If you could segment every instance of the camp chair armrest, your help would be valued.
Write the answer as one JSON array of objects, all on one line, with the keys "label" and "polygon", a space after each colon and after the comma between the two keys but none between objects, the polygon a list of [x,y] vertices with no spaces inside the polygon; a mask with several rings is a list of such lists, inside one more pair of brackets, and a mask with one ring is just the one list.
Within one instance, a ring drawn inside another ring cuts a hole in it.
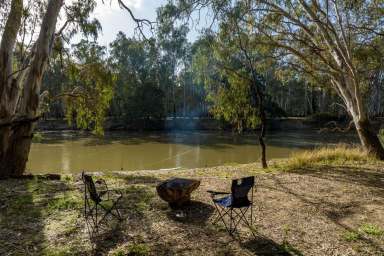
[{"label": "camp chair armrest", "polygon": [[227,195],[232,193],[227,192],[217,191],[207,190],[207,192],[211,194],[211,197],[213,197],[217,195]]}]

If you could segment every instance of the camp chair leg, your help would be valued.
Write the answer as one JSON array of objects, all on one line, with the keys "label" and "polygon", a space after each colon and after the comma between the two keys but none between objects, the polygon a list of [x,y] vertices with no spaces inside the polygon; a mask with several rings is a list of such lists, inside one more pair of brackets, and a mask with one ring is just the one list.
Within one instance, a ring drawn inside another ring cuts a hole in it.
[{"label": "camp chair leg", "polygon": [[[242,220],[242,216],[241,215],[242,211],[240,208],[239,210],[241,213],[240,213],[234,210],[235,214],[236,214],[236,218],[238,218],[238,220],[236,223],[234,218],[233,220],[234,226],[234,231],[238,231],[237,226],[238,228],[238,226]],[[246,208],[245,213],[247,210]]]},{"label": "camp chair leg", "polygon": [[[228,210],[225,210],[225,208],[223,208],[214,203],[216,210],[218,216],[216,217],[212,223],[215,224],[220,220],[222,221],[228,233],[233,237],[234,233],[238,232],[238,227],[241,222],[243,222],[251,231],[254,234],[252,227],[252,219],[250,220],[249,221],[246,215],[249,209],[251,209],[251,217],[252,215],[252,209],[253,208],[249,207],[242,209],[228,208]],[[225,219],[227,215],[229,219],[229,224]]]},{"label": "camp chair leg", "polygon": [[[102,217],[98,222],[98,224],[100,224],[105,220],[108,215],[110,215],[114,217],[120,221],[124,220],[123,219],[120,213],[118,208],[117,207],[119,200],[120,202],[121,197],[121,195],[113,204],[110,208],[107,208],[100,204],[101,209],[103,209],[104,213],[104,215]],[[116,212],[116,213],[114,212],[115,210]]]},{"label": "camp chair leg", "polygon": [[[251,224],[252,222],[252,218],[251,221],[249,221],[246,215],[247,212],[249,208],[247,208],[243,211],[242,209],[239,209],[240,212],[238,216],[239,216],[239,220],[238,224],[242,221],[250,230],[252,234],[252,235],[256,237],[256,236],[253,229],[253,225]],[[251,217],[252,215],[252,211],[251,212]],[[252,210],[252,208],[250,209]]]},{"label": "camp chair leg", "polygon": [[253,224],[253,202],[251,205],[251,211],[250,216],[251,214],[250,218],[251,222],[251,227]]},{"label": "camp chair leg", "polygon": [[217,223],[217,221],[221,220],[223,223],[225,227],[225,228],[229,234],[232,234],[231,229],[231,227],[228,227],[228,225],[225,220],[225,216],[228,215],[229,217],[229,210],[225,211],[222,207],[222,211],[220,208],[220,206],[218,206],[218,205],[214,203],[216,209],[219,216],[216,219],[214,223],[213,221],[213,224]]}]

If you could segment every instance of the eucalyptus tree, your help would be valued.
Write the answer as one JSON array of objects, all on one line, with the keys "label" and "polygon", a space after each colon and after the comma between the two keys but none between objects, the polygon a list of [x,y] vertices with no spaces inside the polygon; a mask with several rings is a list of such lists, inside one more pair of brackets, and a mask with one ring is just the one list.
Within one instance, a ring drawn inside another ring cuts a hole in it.
[{"label": "eucalyptus tree", "polygon": [[150,118],[154,118],[161,119],[164,115],[164,93],[160,87],[159,75],[161,63],[158,63],[158,58],[159,52],[156,46],[156,41],[152,38],[145,40],[140,40],[132,38],[128,38],[121,31],[115,40],[110,44],[111,48],[110,55],[110,61],[113,71],[116,76],[115,93],[112,103],[111,111],[119,117],[128,121],[133,119]]},{"label": "eucalyptus tree", "polygon": [[[2,0],[0,6],[0,32],[1,36],[0,49],[0,177],[19,176],[24,172],[28,158],[35,123],[41,115],[40,98],[46,94],[41,92],[41,82],[47,67],[48,61],[55,46],[68,42],[75,33],[80,32],[86,36],[96,36],[101,27],[96,19],[90,19],[90,14],[96,6],[96,0],[75,0],[71,1],[57,0]],[[142,29],[145,24],[152,26],[150,22],[144,19],[138,19],[134,17],[130,9],[125,6],[123,0],[116,0],[122,8],[126,9],[137,24],[138,28]]]},{"label": "eucalyptus tree", "polygon": [[364,149],[370,154],[380,159],[384,159],[384,149],[370,123],[367,108],[367,104],[364,99],[364,92],[369,85],[369,74],[378,56],[382,58],[382,52],[376,50],[376,42],[383,37],[384,7],[383,1],[364,0],[360,1],[314,0],[245,0],[229,1],[207,0],[179,0],[178,4],[180,12],[178,13],[179,17],[189,17],[193,11],[209,6],[215,14],[214,18],[220,20],[227,9],[237,5],[242,5],[242,11],[239,16],[247,27],[252,28],[249,35],[257,38],[257,47],[271,57],[277,59],[282,67],[293,69],[300,75],[304,75],[330,87],[338,94],[352,119]]},{"label": "eucalyptus tree", "polygon": [[247,27],[243,26],[238,14],[238,7],[227,13],[225,18],[219,23],[219,30],[217,34],[207,35],[208,47],[202,49],[196,56],[194,64],[197,72],[206,80],[205,84],[208,85],[209,98],[213,103],[212,112],[216,117],[223,118],[234,125],[239,132],[246,128],[255,129],[259,124],[259,143],[261,147],[261,163],[263,168],[267,168],[266,151],[266,146],[264,140],[266,132],[265,89],[265,81],[264,77],[260,75],[259,69],[260,56],[253,46],[253,39],[248,36],[248,31]]},{"label": "eucalyptus tree", "polygon": [[167,114],[172,114],[176,117],[177,107],[176,91],[178,87],[183,86],[184,88],[184,80],[179,77],[185,70],[188,65],[186,61],[187,50],[189,46],[187,39],[188,27],[184,24],[178,25],[174,19],[175,13],[177,10],[173,4],[168,4],[157,9],[157,40],[160,51],[159,62],[162,63],[160,75],[161,84],[167,88],[164,88],[166,96],[166,108]]},{"label": "eucalyptus tree", "polygon": [[[36,26],[40,25],[41,29],[34,44],[29,50],[28,56],[20,63],[16,62],[14,56],[15,46],[18,40],[18,35],[24,26],[23,22],[29,22],[28,15],[22,0],[12,0],[9,4],[4,26],[2,26],[2,35],[0,47],[0,126],[0,176],[19,175],[24,172],[25,167],[28,157],[34,124],[37,120],[39,115],[39,103],[41,79],[47,65],[48,59],[52,49],[58,15],[63,4],[63,0],[54,0],[50,1],[42,14],[43,18],[42,21],[36,21]],[[34,40],[33,35],[29,36]],[[22,41],[21,45],[26,45]]]},{"label": "eucalyptus tree", "polygon": [[86,40],[82,40],[77,44],[73,46],[74,60],[69,60],[66,69],[68,76],[68,80],[65,86],[65,91],[70,91],[70,93],[65,92],[56,96],[62,98],[64,102],[66,117],[71,124],[74,120],[78,128],[91,130],[97,135],[102,135],[104,131],[103,127],[106,114],[110,106],[113,94],[115,81],[115,75],[113,74],[106,57],[106,48],[98,45],[94,42],[90,42]]}]

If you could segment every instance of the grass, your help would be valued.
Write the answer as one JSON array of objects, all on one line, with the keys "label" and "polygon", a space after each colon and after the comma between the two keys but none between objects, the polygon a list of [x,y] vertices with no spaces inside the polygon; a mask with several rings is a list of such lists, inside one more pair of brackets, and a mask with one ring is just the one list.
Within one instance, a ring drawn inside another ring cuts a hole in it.
[{"label": "grass", "polygon": [[361,225],[359,229],[360,231],[365,233],[366,234],[374,236],[380,236],[384,235],[384,230],[379,227],[376,225],[368,223]]},{"label": "grass", "polygon": [[52,214],[56,212],[57,211],[64,211],[69,210],[78,209],[82,207],[82,201],[79,196],[74,195],[70,195],[66,193],[64,193],[63,197],[55,198],[49,201],[47,208],[47,210],[48,214]]},{"label": "grass", "polygon": [[361,238],[361,234],[357,232],[353,231],[348,231],[343,234],[343,237],[346,241],[351,242],[359,240]]},{"label": "grass", "polygon": [[384,235],[384,230],[382,229],[378,226],[374,224],[369,223],[365,223],[361,225],[360,226],[357,231],[348,231],[343,234],[343,237],[346,241],[351,242],[355,242],[361,239],[363,239],[364,235],[366,235],[376,237],[382,237],[380,236]]},{"label": "grass", "polygon": [[148,245],[141,243],[131,243],[127,245],[125,245],[115,250],[109,255],[113,256],[146,256],[150,254],[150,249]]},{"label": "grass", "polygon": [[[106,179],[109,187],[123,191],[123,198],[119,207],[124,218],[118,225],[104,225],[99,242],[95,243],[97,255],[271,255],[278,250],[289,255],[337,255],[341,252],[347,252],[346,255],[384,255],[383,225],[384,219],[384,211],[382,204],[384,181],[384,163],[371,160],[360,149],[341,146],[321,149],[296,155],[292,158],[273,163],[267,171],[260,168],[258,163],[230,165],[208,168],[161,171],[134,171],[127,173],[110,173],[99,177]],[[79,175],[66,175],[60,180],[0,180],[0,255],[45,255],[49,256],[80,255],[93,255],[92,247],[82,215],[82,184]],[[212,225],[209,218],[213,217],[214,210],[207,190],[229,191],[231,179],[255,174],[257,187],[254,210],[255,224],[253,231],[257,236],[253,237],[249,229],[240,224],[240,241],[234,241],[226,232],[222,224]],[[180,221],[166,204],[156,194],[156,186],[161,180],[177,176],[201,179],[201,185],[192,195],[193,204],[186,211],[186,218]],[[308,172],[298,172],[303,168],[308,168]]]},{"label": "grass", "polygon": [[286,160],[275,164],[271,167],[274,167],[278,170],[296,170],[319,165],[329,165],[358,163],[361,164],[370,163],[374,163],[378,161],[367,155],[361,147],[342,144],[337,144],[339,145],[333,146],[323,147],[294,154]]}]

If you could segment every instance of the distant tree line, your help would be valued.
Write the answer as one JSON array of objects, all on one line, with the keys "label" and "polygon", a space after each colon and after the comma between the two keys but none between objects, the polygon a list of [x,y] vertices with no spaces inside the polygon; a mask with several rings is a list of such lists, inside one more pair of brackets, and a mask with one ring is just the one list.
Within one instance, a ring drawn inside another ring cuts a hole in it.
[{"label": "distant tree line", "polygon": [[[379,159],[384,160],[384,149],[370,118],[383,115],[384,6],[382,1],[286,0],[171,0],[159,9],[156,25],[145,19],[136,18],[123,0],[115,0],[136,24],[140,37],[128,38],[121,32],[108,48],[95,43],[102,24],[90,15],[99,3],[95,0],[2,0],[0,7],[0,177],[17,176],[24,172],[36,123],[42,117],[65,118],[80,128],[92,130],[97,134],[102,134],[104,121],[108,116],[128,122],[137,119],[162,119],[172,117],[209,117],[227,121],[238,131],[260,126],[259,140],[263,149],[264,128],[267,117],[292,116],[306,116],[318,113],[347,117],[354,126],[366,152]],[[189,22],[195,13],[207,9],[211,14],[213,26],[204,29],[199,39],[192,43],[188,42]],[[144,27],[153,28],[153,37],[145,38]],[[75,44],[71,44],[74,34],[81,34],[82,40]]]},{"label": "distant tree line", "polygon": [[[234,86],[231,91],[225,90],[222,81],[230,79],[224,72],[236,67],[237,63],[230,63],[226,69],[222,68],[223,62],[222,57],[228,54],[229,45],[222,44],[228,37],[223,26],[218,34],[207,30],[193,44],[187,41],[188,28],[185,24],[175,25],[174,18],[177,11],[173,5],[167,5],[158,9],[157,27],[153,37],[146,39],[134,37],[130,38],[120,31],[115,40],[106,48],[97,44],[94,40],[83,40],[77,44],[61,48],[54,55],[44,76],[42,89],[49,92],[50,97],[47,97],[43,104],[45,118],[76,118],[81,128],[97,121],[101,124],[104,115],[128,122],[139,119],[162,119],[172,117],[206,117],[223,119],[230,114],[225,108],[230,108],[236,114],[241,114],[236,107],[245,110],[240,102],[227,102],[226,100],[242,99],[246,101],[245,95],[241,95],[242,90],[235,90],[242,87]],[[330,88],[328,80],[320,81],[308,79],[293,72],[288,73],[286,66],[278,62],[270,62],[258,61],[262,64],[257,67],[265,82],[265,106],[267,117],[306,116],[321,113],[337,116],[344,116],[348,114],[340,97]],[[109,75],[111,80],[92,93],[97,96],[92,101],[88,100],[82,104],[83,109],[91,108],[97,103],[103,111],[90,110],[78,113],[81,108],[75,106],[82,95],[80,90],[89,95],[89,91],[84,89],[84,70],[75,72],[74,67],[86,66],[86,62],[92,61],[102,64],[104,76]],[[384,115],[383,78],[383,71],[380,67],[371,73],[371,85],[364,93],[364,97],[371,100],[365,100],[370,117],[380,116]],[[242,127],[247,118],[243,116],[233,117],[237,122],[235,126]],[[77,94],[61,95],[61,93],[78,89]],[[233,81],[240,82],[239,77],[232,77]],[[227,111],[225,115],[220,115],[220,110]],[[227,51],[220,53],[220,47]],[[257,58],[263,58],[261,53]]]}]

